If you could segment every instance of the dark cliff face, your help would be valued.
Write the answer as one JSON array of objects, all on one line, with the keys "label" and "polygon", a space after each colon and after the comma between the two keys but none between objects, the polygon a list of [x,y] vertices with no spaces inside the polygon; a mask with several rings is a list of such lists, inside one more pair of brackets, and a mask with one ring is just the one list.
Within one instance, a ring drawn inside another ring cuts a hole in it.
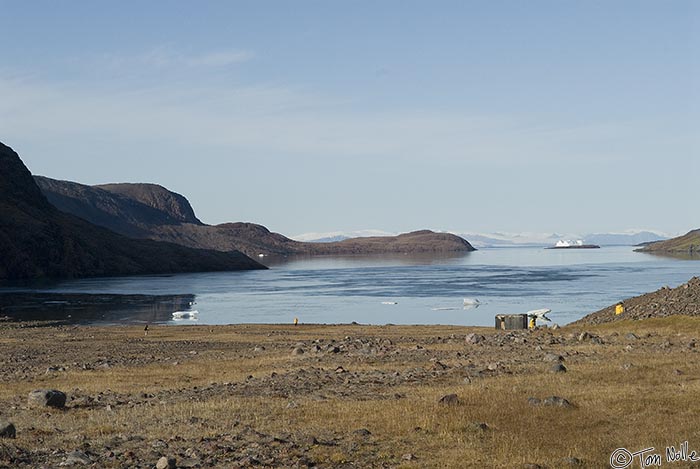
[{"label": "dark cliff face", "polygon": [[238,250],[250,256],[261,254],[282,256],[293,255],[344,255],[351,254],[467,252],[475,250],[467,241],[455,235],[424,230],[391,237],[355,238],[333,243],[310,243],[294,241],[280,234],[271,232],[262,225],[250,223],[226,223],[214,226],[204,225],[196,218],[188,201],[178,194],[171,193],[160,186],[148,184],[113,184],[97,186],[89,186],[63,181],[58,181],[38,177],[37,181],[49,200],[61,210],[75,215],[128,236],[172,242],[186,246],[223,251]]},{"label": "dark cliff face", "polygon": [[172,193],[164,194],[165,189],[159,186],[149,185],[141,190],[134,184],[127,184],[96,186],[90,186],[68,181],[61,181],[39,176],[34,176],[35,181],[50,203],[60,210],[129,237],[149,238],[149,231],[146,227],[153,225],[178,225],[184,222],[201,225],[188,201],[182,196]]},{"label": "dark cliff face", "polygon": [[192,249],[177,245],[145,240],[136,240],[124,237],[74,216],[58,211],[46,198],[17,154],[10,148],[0,143],[0,279],[95,276],[231,270],[264,268],[259,264],[238,252],[227,253]]},{"label": "dark cliff face", "polygon": [[[145,184],[122,183],[118,184],[107,184],[95,186],[95,187],[124,197],[125,199],[137,202],[153,209],[163,214],[175,222],[180,223],[190,223],[200,225],[204,225],[195,215],[194,211],[188,200],[183,196],[156,184]],[[160,221],[154,221],[154,224],[163,223]]]}]

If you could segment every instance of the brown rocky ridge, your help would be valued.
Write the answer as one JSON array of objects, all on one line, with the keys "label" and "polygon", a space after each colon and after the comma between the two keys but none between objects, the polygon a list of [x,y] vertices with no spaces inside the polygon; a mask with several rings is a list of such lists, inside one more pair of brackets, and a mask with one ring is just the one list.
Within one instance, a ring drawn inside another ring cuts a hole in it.
[{"label": "brown rocky ridge", "polygon": [[128,238],[69,214],[57,210],[44,196],[18,155],[11,148],[0,143],[0,280],[45,277],[71,277],[102,276],[252,269],[266,268],[239,252],[222,252],[189,248],[174,244]]},{"label": "brown rocky ridge", "polygon": [[632,298],[623,301],[624,313],[615,315],[615,304],[588,315],[572,324],[576,325],[599,324],[623,320],[637,320],[664,317],[675,315],[700,316],[700,278],[694,277],[687,282],[675,288],[665,286],[654,292],[648,293]]},{"label": "brown rocky ridge", "polygon": [[638,252],[644,252],[660,254],[685,254],[691,256],[700,256],[700,229],[696,229],[690,231],[684,235],[667,240],[650,243],[641,248],[636,250]]},{"label": "brown rocky ridge", "polygon": [[446,233],[437,233],[427,230],[386,237],[355,238],[337,242],[323,243],[300,242],[270,231],[264,226],[252,223],[226,223],[212,226],[204,224],[196,217],[190,204],[185,197],[154,184],[113,184],[90,186],[36,176],[35,180],[50,202],[61,210],[130,237],[150,239],[175,243],[190,247],[222,251],[237,250],[251,256],[330,255],[345,255],[391,253],[445,253],[474,251],[473,247],[461,237]]}]

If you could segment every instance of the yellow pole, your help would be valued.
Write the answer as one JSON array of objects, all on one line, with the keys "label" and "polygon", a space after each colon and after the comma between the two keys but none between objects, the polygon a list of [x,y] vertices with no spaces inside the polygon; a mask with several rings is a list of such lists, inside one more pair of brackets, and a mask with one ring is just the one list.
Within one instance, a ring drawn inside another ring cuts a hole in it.
[{"label": "yellow pole", "polygon": [[297,326],[299,321],[297,317],[295,317],[294,320],[294,325]]}]

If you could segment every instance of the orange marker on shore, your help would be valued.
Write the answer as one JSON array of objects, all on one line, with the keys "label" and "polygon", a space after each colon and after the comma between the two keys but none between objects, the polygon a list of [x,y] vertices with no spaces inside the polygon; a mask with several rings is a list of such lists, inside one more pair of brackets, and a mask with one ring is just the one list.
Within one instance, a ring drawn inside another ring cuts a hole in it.
[{"label": "orange marker on shore", "polygon": [[294,325],[296,326],[298,325],[298,321],[299,321],[297,317],[295,317],[293,323],[294,321]]}]

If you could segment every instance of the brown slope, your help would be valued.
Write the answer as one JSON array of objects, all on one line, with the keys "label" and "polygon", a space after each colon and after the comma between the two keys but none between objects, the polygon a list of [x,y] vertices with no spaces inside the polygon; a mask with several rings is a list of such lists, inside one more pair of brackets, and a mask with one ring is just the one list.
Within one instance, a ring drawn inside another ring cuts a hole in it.
[{"label": "brown slope", "polygon": [[46,277],[73,277],[227,270],[251,269],[264,267],[238,252],[227,253],[197,250],[177,245],[127,238],[73,216],[59,211],[46,199],[17,154],[10,148],[0,143],[0,279],[12,279]]},{"label": "brown slope", "polygon": [[638,252],[661,253],[690,254],[700,254],[700,228],[689,232],[685,235],[667,240],[651,243],[637,250]]},{"label": "brown slope", "polygon": [[619,315],[615,315],[615,304],[598,311],[590,314],[571,324],[598,324],[627,319],[637,320],[674,315],[678,314],[695,316],[700,315],[700,278],[694,277],[686,283],[676,288],[663,287],[656,291],[625,300],[624,304],[625,312]]},{"label": "brown slope", "polygon": [[[37,181],[46,195],[59,209],[79,216],[93,223],[102,225],[125,235],[171,242],[187,246],[225,251],[236,249],[252,257],[260,254],[281,256],[296,255],[346,255],[350,254],[467,252],[475,249],[465,240],[452,234],[431,232],[426,230],[390,237],[357,238],[331,243],[311,243],[294,241],[280,234],[269,231],[266,227],[251,223],[227,223],[213,226],[181,221],[168,205],[152,203],[152,198],[144,196],[148,188],[141,189],[139,184],[114,184],[98,186],[89,186],[37,177]],[[161,217],[143,211],[154,210],[161,212]],[[191,208],[184,196],[179,204]],[[196,219],[193,212],[187,220]],[[110,198],[109,193],[114,196],[106,202],[103,197]]]}]

